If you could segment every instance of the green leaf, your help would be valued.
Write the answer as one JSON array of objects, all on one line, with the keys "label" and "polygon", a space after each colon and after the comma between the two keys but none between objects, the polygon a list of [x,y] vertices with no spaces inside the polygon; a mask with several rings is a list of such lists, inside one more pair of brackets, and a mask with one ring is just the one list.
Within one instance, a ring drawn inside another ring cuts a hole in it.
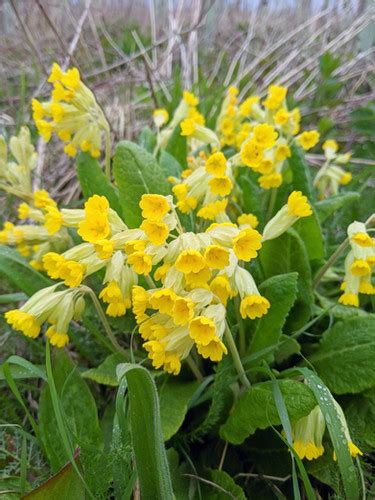
[{"label": "green leaf", "polygon": [[[46,381],[46,374],[43,365],[37,366],[33,364],[27,360],[17,355],[13,355],[8,358],[4,364],[9,365],[9,370],[11,375],[13,379],[19,379],[40,378]],[[5,380],[6,378],[4,373],[3,364],[0,367],[0,380]]]},{"label": "green leaf", "polygon": [[258,320],[255,329],[249,350],[250,354],[257,352],[270,346],[278,343],[286,318],[296,299],[297,295],[297,284],[298,276],[296,272],[287,274],[274,276],[268,279],[260,285],[259,290],[261,294],[269,300],[271,306],[267,314]]},{"label": "green leaf", "polygon": [[160,406],[160,411],[162,430],[164,441],[166,441],[172,437],[178,430],[181,426],[187,413],[189,401],[197,388],[197,382],[180,382],[168,378],[162,386],[159,392]]},{"label": "green leaf", "polygon": [[[279,425],[281,421],[273,398],[272,380],[254,385],[238,400],[225,424],[221,427],[220,432],[222,438],[233,444],[241,444],[248,436],[252,434],[258,429],[264,429],[272,425]],[[303,383],[292,380],[280,380],[279,384],[281,392],[284,398],[289,417],[292,422],[308,414],[316,405],[316,400],[311,390]]]},{"label": "green leaf", "polygon": [[[54,354],[53,375],[57,391],[68,428],[73,436],[74,442],[81,447],[83,459],[87,448],[102,449],[102,437],[98,419],[95,401],[86,383],[81,377],[77,369],[63,350],[57,349]],[[57,427],[49,386],[45,385],[42,390],[39,405],[39,427],[49,461],[53,470],[57,470],[66,462],[67,458]]]},{"label": "green leaf", "polygon": [[345,435],[342,421],[335,404],[332,395],[321,379],[313,372],[307,368],[295,368],[304,376],[307,383],[313,392],[325,419],[327,426],[337,459],[345,491],[345,498],[356,500],[359,495],[359,491],[356,472],[350,454],[347,440]]},{"label": "green leaf", "polygon": [[246,500],[246,497],[242,489],[234,480],[229,474],[222,470],[216,470],[210,469],[210,479],[217,487],[209,485],[205,485],[204,492],[204,499],[215,500],[228,500],[228,498],[239,500]]},{"label": "green leaf", "polygon": [[117,367],[117,373],[119,380],[126,376],[129,396],[129,414],[132,440],[139,479],[142,499],[170,500],[174,498],[166,453],[163,441],[158,397],[155,384],[148,371],[139,365],[122,364]]},{"label": "green leaf", "polygon": [[312,181],[311,177],[310,168],[305,158],[305,154],[301,148],[294,143],[291,147],[292,156],[288,159],[288,163],[291,169],[293,176],[293,186],[294,190],[300,191],[310,199],[308,200],[314,200],[315,197],[312,185]]},{"label": "green leaf", "polygon": [[175,158],[182,168],[186,168],[187,164],[187,142],[186,137],[181,135],[181,129],[179,123],[175,128],[165,148],[165,152],[166,151]]},{"label": "green leaf", "polygon": [[77,160],[77,173],[83,194],[86,199],[95,194],[101,195],[106,197],[112,209],[116,211],[121,217],[122,213],[117,191],[108,180],[101,167],[98,161],[90,155],[86,153],[80,153]]},{"label": "green leaf", "polygon": [[115,353],[108,356],[100,365],[94,368],[89,369],[81,373],[82,377],[92,380],[100,384],[117,387],[119,385],[117,377],[116,372],[117,365],[126,361],[123,355],[119,353]]},{"label": "green leaf", "polygon": [[40,289],[51,285],[52,281],[31,267],[23,257],[14,249],[4,246],[0,246],[0,277],[3,278],[16,288],[31,296]]},{"label": "green leaf", "polygon": [[162,150],[160,154],[159,163],[161,167],[162,167],[165,173],[166,177],[173,176],[179,178],[181,177],[181,174],[182,170],[180,165],[178,161],[171,154],[164,150]]},{"label": "green leaf", "polygon": [[370,390],[352,397],[344,409],[346,418],[348,423],[353,440],[365,443],[371,448],[375,448],[375,430],[374,426],[375,416],[375,389]]},{"label": "green leaf", "polygon": [[375,386],[375,365],[373,361],[375,356],[375,314],[367,317],[354,317],[337,323],[331,328],[325,332],[319,346],[319,350],[312,355],[309,359],[327,386],[336,394],[355,393]]},{"label": "green leaf", "polygon": [[313,208],[313,213],[311,216],[302,218],[294,225],[294,229],[298,232],[305,245],[310,262],[315,260],[320,261],[324,259],[325,255],[325,251],[324,240],[321,227],[318,218],[314,209]]},{"label": "green leaf", "polygon": [[147,126],[141,130],[141,131],[139,135],[139,141],[138,141],[140,146],[150,153],[154,153],[153,152],[156,146],[156,136],[154,132]]},{"label": "green leaf", "polygon": [[170,187],[163,170],[151,154],[139,146],[129,141],[121,141],[117,145],[113,163],[113,172],[116,183],[119,189],[120,201],[122,209],[122,214],[127,225],[132,228],[139,226],[142,219],[139,204],[142,194],[149,193],[156,193],[164,195],[169,193]]},{"label": "green leaf", "polygon": [[322,223],[329,217],[341,209],[341,208],[346,207],[359,200],[361,196],[360,193],[354,192],[345,192],[328,198],[324,200],[315,203],[315,207],[320,223]]},{"label": "green leaf", "polygon": [[298,273],[298,292],[295,304],[288,318],[288,326],[292,331],[296,330],[305,324],[309,319],[313,302],[311,272],[307,252],[304,244],[301,238],[295,230],[291,229],[289,231],[274,240],[266,241],[260,251],[259,256],[266,278],[281,274],[296,272]]},{"label": "green leaf", "polygon": [[8,304],[16,302],[25,301],[28,299],[27,295],[21,292],[17,293],[18,292],[14,293],[4,294],[0,295],[0,304]]},{"label": "green leaf", "polygon": [[244,213],[251,213],[255,215],[259,218],[261,218],[261,209],[259,201],[260,199],[260,191],[259,187],[254,180],[244,174],[239,177],[239,183],[242,190],[242,205]]},{"label": "green leaf", "polygon": [[[35,500],[51,500],[55,498],[58,498],[62,500],[82,500],[86,499],[84,486],[76,471],[74,469],[71,463],[67,463],[60,471],[38,487],[23,497],[24,499]],[[75,460],[78,466],[79,463],[77,457]]]},{"label": "green leaf", "polygon": [[281,335],[280,339],[280,343],[275,354],[275,360],[277,364],[281,364],[294,354],[300,353],[301,347],[298,341],[294,338],[290,337],[286,335]]}]

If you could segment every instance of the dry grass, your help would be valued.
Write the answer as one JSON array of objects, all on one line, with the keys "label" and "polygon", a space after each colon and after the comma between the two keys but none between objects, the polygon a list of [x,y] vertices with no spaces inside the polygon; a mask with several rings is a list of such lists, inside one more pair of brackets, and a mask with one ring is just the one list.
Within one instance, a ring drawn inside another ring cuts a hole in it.
[{"label": "dry grass", "polygon": [[[32,97],[47,95],[46,77],[52,62],[56,60],[63,66],[77,65],[89,86],[94,89],[110,120],[115,139],[133,138],[149,119],[151,109],[162,99],[170,102],[173,83],[173,70],[180,67],[183,86],[188,89],[197,84],[200,75],[204,75],[209,87],[242,83],[242,95],[255,88],[262,95],[269,84],[276,81],[292,87],[296,98],[308,103],[316,94],[319,84],[319,57],[328,50],[341,58],[342,63],[336,71],[336,78],[345,83],[342,91],[346,98],[335,111],[336,120],[345,120],[350,109],[375,97],[373,82],[374,48],[369,42],[374,24],[375,9],[361,1],[331,1],[319,2],[304,0],[269,2],[265,1],[183,0],[129,0],[3,0],[0,6],[0,28],[2,32],[0,47],[0,127],[9,133],[22,122],[29,120],[29,104]],[[74,173],[63,156],[52,156],[40,140],[38,146],[40,157],[37,184],[53,179],[53,194],[67,203],[79,196],[78,186],[72,182]],[[358,96],[356,91],[365,85],[367,91]]]}]

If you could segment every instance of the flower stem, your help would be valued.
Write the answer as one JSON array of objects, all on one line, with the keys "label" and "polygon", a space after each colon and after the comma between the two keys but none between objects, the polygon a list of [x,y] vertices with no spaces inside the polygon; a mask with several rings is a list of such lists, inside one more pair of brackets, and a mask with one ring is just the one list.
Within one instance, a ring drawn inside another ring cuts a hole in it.
[{"label": "flower stem", "polygon": [[271,188],[270,199],[266,217],[266,222],[268,222],[272,217],[276,201],[277,193],[277,188],[273,188],[272,190]]},{"label": "flower stem", "polygon": [[341,254],[345,249],[349,243],[349,239],[347,237],[340,245],[318,272],[315,277],[313,283],[313,289],[316,289],[320,282],[323,277],[329,268],[334,264]]},{"label": "flower stem", "polygon": [[240,379],[244,387],[250,388],[251,386],[250,382],[247,377],[239,355],[236,345],[231,332],[227,323],[226,322],[225,331],[225,337],[230,351],[233,359],[234,364]]},{"label": "flower stem", "polygon": [[239,349],[240,355],[244,355],[246,351],[246,339],[244,325],[240,312],[240,301],[238,297],[236,297],[235,300],[235,310],[236,318],[238,323],[239,343]]},{"label": "flower stem", "polygon": [[82,288],[91,298],[95,308],[102,323],[105,331],[110,341],[117,351],[126,356],[128,355],[127,351],[120,346],[115,336],[112,331],[104,312],[98,299],[93,290],[83,284]]},{"label": "flower stem", "polygon": [[189,367],[195,376],[198,381],[201,382],[205,379],[204,378],[198,366],[195,362],[191,355],[189,355],[186,359],[187,363],[189,366]]}]

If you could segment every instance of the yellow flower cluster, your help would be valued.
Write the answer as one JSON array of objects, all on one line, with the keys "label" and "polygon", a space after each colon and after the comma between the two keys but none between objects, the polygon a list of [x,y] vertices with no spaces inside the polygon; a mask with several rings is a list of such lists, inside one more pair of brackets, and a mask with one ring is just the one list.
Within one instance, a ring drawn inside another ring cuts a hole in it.
[{"label": "yellow flower cluster", "polygon": [[72,68],[64,72],[57,63],[54,63],[48,80],[53,86],[50,101],[42,103],[34,98],[32,102],[33,117],[39,133],[47,143],[54,132],[65,144],[64,151],[68,156],[74,157],[79,149],[84,152],[89,152],[95,159],[101,155],[102,132],[106,135],[106,139],[108,142],[109,126],[102,110],[98,104],[94,95],[82,81],[77,68]]},{"label": "yellow flower cluster", "polygon": [[371,278],[375,261],[375,241],[368,233],[365,224],[356,221],[348,226],[348,237],[351,249],[345,260],[345,279],[340,288],[345,292],[339,297],[339,302],[343,304],[358,307],[359,305],[359,294],[371,295],[375,294],[375,288],[372,284]]},{"label": "yellow flower cluster", "polygon": [[319,199],[323,199],[330,196],[338,194],[340,184],[341,185],[346,185],[352,180],[352,175],[350,172],[346,172],[340,165],[346,164],[350,161],[351,153],[338,154],[338,143],[334,140],[326,140],[322,145],[326,160],[318,172],[314,180],[314,185],[317,189]]},{"label": "yellow flower cluster", "polygon": [[[163,367],[169,373],[178,374],[182,360],[187,357],[194,345],[199,355],[218,362],[227,351],[223,338],[226,327],[227,302],[238,295],[241,318],[259,318],[268,312],[270,304],[259,292],[252,276],[243,264],[256,258],[262,244],[262,236],[255,228],[259,221],[251,214],[242,214],[236,223],[231,222],[226,214],[225,222],[213,222],[205,231],[193,233],[183,231],[172,197],[155,194],[143,194],[139,204],[143,219],[138,228],[129,229],[111,208],[106,197],[95,195],[88,199],[83,209],[63,209],[61,221],[62,226],[74,227],[84,242],[61,253],[50,251],[44,254],[42,260],[43,269],[52,279],[61,280],[58,284],[36,293],[21,309],[8,312],[5,318],[12,326],[29,336],[36,337],[39,333],[43,322],[48,322],[52,325],[45,334],[55,346],[64,346],[69,340],[67,333],[69,323],[76,313],[78,299],[84,293],[80,283],[88,276],[104,268],[103,287],[98,296],[107,305],[106,312],[109,316],[122,316],[132,307],[147,353],[155,368]],[[306,198],[298,191],[290,195],[288,202],[270,222],[263,240],[275,237],[290,227],[298,218],[310,215],[311,210]],[[36,205],[58,209],[46,193],[35,193]],[[26,206],[21,209],[30,216],[36,208]],[[38,222],[45,223],[44,212],[40,209],[41,217],[33,217]],[[216,173],[216,162],[208,162],[210,171]],[[70,288],[57,292],[56,288],[63,283]],[[146,281],[147,289],[139,284],[140,275]],[[64,304],[64,316],[60,311]],[[32,226],[36,232],[39,226]]]}]

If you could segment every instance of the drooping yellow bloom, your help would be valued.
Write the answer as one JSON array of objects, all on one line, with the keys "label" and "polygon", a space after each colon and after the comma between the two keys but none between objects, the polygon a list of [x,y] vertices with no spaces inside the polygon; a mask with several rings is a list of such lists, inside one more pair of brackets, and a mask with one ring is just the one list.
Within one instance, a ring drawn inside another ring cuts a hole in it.
[{"label": "drooping yellow bloom", "polygon": [[294,191],[288,198],[288,204],[287,202],[288,209],[288,213],[296,217],[306,217],[312,215],[312,210],[310,205],[306,196],[302,195],[301,191]]},{"label": "drooping yellow bloom", "polygon": [[319,142],[320,134],[315,130],[309,130],[311,131],[306,131],[299,135],[296,139],[298,143],[302,146],[304,150],[308,150],[312,148]]},{"label": "drooping yellow bloom", "polygon": [[254,139],[259,146],[263,149],[271,148],[275,145],[278,134],[275,130],[273,126],[263,123],[265,124],[259,124],[254,127],[253,132]]},{"label": "drooping yellow bloom", "polygon": [[261,241],[262,237],[260,233],[254,229],[250,228],[242,229],[239,234],[233,238],[233,249],[238,259],[243,260],[247,262],[256,257],[257,255],[257,251],[261,248],[262,244]]},{"label": "drooping yellow bloom", "polygon": [[192,249],[187,249],[180,253],[176,261],[175,265],[177,270],[185,274],[192,273],[197,273],[205,267],[206,263],[204,258],[198,250]]},{"label": "drooping yellow bloom", "polygon": [[150,220],[146,219],[142,223],[140,227],[145,233],[148,239],[155,245],[160,245],[164,244],[167,239],[169,235],[169,228],[165,223],[154,220]]},{"label": "drooping yellow bloom", "polygon": [[266,108],[272,111],[274,111],[281,107],[283,103],[287,93],[287,88],[280,86],[274,85],[270,85],[267,97],[263,103]]},{"label": "drooping yellow bloom", "polygon": [[325,420],[318,404],[307,416],[301,418],[292,426],[293,440],[293,447],[300,459],[306,458],[310,460],[316,459],[324,453],[324,448],[322,444],[322,441],[325,430]]},{"label": "drooping yellow bloom", "polygon": [[208,266],[212,269],[222,270],[229,265],[229,251],[225,248],[218,245],[209,245],[205,250],[204,258]]},{"label": "drooping yellow bloom", "polygon": [[170,206],[167,200],[164,196],[156,194],[143,194],[140,201],[139,205],[142,211],[142,216],[147,219],[159,221],[170,211]]},{"label": "drooping yellow bloom", "polygon": [[153,115],[153,119],[156,126],[156,127],[160,128],[161,127],[167,123],[169,119],[169,115],[167,110],[164,108],[159,108],[154,110]]}]

